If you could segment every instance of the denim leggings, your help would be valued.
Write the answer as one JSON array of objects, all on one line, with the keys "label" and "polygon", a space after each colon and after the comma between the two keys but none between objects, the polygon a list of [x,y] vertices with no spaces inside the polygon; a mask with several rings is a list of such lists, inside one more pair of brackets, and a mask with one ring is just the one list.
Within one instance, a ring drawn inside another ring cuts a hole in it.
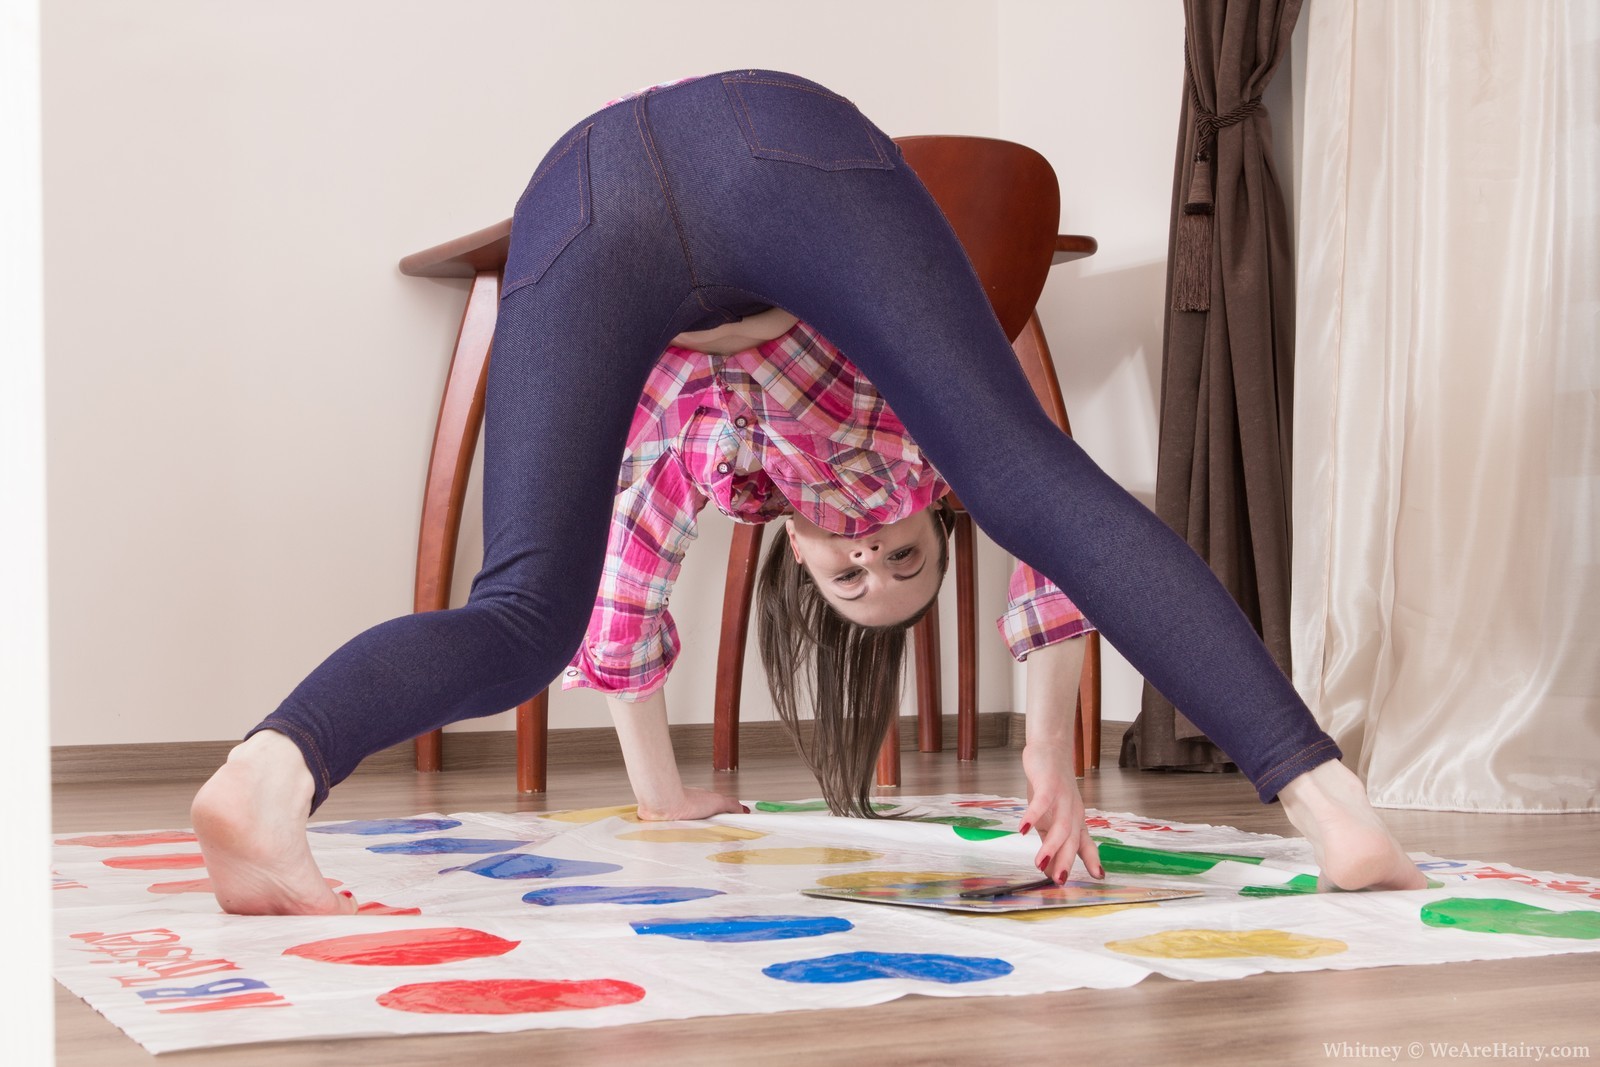
[{"label": "denim leggings", "polygon": [[1042,411],[959,243],[938,208],[891,141],[849,102],[806,79],[770,71],[739,71],[648,92],[584,119],[548,152],[517,206],[488,379],[484,441],[484,562],[464,607],[397,618],[358,635],[328,658],[259,726],[284,733],[299,745],[316,782],[314,806],[367,755],[449,722],[503,711],[531,697],[557,677],[582,640],[600,578],[616,477],[637,399],[655,361],[674,334],[728,323],[767,306],[781,307],[818,328],[872,380],[987,534],[1059,585],[1128,660],[1236,762],[1268,801],[1296,775],[1338,755],[1225,589],[1181,539],[1099,469]]}]

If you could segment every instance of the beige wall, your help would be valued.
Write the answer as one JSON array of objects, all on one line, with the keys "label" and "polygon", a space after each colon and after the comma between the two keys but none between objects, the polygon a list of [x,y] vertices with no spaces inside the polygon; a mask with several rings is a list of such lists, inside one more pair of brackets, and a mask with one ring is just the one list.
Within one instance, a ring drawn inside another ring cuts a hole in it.
[{"label": "beige wall", "polygon": [[[576,116],[623,90],[687,74],[743,65],[797,69],[848,94],[891,133],[968,132],[1026,140],[1049,155],[1064,181],[1063,227],[1099,237],[1103,252],[1083,264],[1057,268],[1042,306],[1080,439],[1132,491],[1152,494],[1166,208],[1181,66],[1181,15],[1167,5],[948,0],[813,1],[803,6],[705,2],[693,8],[627,1],[589,6],[486,0],[468,4],[350,0],[248,6],[191,0],[53,0],[44,7],[44,93],[47,394],[54,744],[220,739],[239,736],[336,645],[364,626],[408,609],[421,473],[463,290],[459,284],[404,278],[394,268],[400,256],[505,217],[538,155]],[[708,721],[726,525],[715,520],[688,564],[673,604],[689,653],[670,682],[675,721]],[[1010,663],[985,620],[983,709],[1011,707]],[[582,692],[556,696],[556,726],[602,725],[602,703]],[[981,572],[983,614],[997,613],[1009,565],[991,550]],[[1137,687],[1114,673],[1107,717],[1132,718]],[[753,661],[746,685],[748,718],[771,715]],[[464,558],[457,584],[464,592],[473,560]],[[509,726],[501,716],[466,727]]]}]

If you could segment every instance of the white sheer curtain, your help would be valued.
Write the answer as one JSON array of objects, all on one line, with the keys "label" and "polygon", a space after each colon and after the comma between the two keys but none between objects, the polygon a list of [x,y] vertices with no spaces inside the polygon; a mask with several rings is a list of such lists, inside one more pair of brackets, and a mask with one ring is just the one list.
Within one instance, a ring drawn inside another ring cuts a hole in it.
[{"label": "white sheer curtain", "polygon": [[1302,175],[1294,492],[1293,652],[1298,686],[1382,806],[1529,812],[1600,810],[1600,4],[1589,0],[1342,0],[1310,4]]}]

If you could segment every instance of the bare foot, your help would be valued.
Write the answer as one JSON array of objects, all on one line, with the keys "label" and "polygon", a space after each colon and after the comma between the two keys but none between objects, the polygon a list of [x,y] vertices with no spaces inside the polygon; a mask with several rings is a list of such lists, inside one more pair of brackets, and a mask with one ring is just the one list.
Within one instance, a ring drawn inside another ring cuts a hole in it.
[{"label": "bare foot", "polygon": [[1426,878],[1414,865],[1371,806],[1362,781],[1340,762],[1336,760],[1324,763],[1292,780],[1278,795],[1287,817],[1310,842],[1323,879],[1342,890],[1377,889],[1425,889]]},{"label": "bare foot", "polygon": [[314,783],[298,748],[283,734],[265,729],[233,749],[224,765],[201,787],[192,804],[191,815],[216,900],[225,912],[250,915],[354,913],[355,901],[332,891],[312,857],[305,831]]}]

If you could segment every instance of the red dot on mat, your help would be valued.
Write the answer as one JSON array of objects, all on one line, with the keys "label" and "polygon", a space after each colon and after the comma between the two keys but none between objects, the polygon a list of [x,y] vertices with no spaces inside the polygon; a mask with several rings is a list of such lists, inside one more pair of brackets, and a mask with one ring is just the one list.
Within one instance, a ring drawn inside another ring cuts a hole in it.
[{"label": "red dot on mat", "polygon": [[581,980],[494,979],[433,982],[401,986],[379,996],[377,1002],[387,1008],[415,1013],[493,1015],[588,1009],[634,1003],[645,997],[645,989],[631,983],[614,979]]},{"label": "red dot on mat", "polygon": [[182,831],[159,831],[148,833],[118,833],[55,839],[55,844],[110,848],[137,847],[146,845],[190,843],[197,840],[193,833]]},{"label": "red dot on mat", "polygon": [[467,959],[500,956],[514,949],[521,942],[506,940],[483,931],[456,927],[382,931],[320,940],[285,949],[283,954],[332,963],[377,966],[402,966],[429,965]]},{"label": "red dot on mat", "polygon": [[375,901],[361,903],[356,910],[360,914],[415,915],[421,915],[420,909],[415,907],[398,907],[388,905]]},{"label": "red dot on mat", "polygon": [[106,866],[119,869],[140,870],[176,870],[202,868],[204,864],[203,856],[197,853],[138,856],[124,856],[114,857],[101,861]]}]

